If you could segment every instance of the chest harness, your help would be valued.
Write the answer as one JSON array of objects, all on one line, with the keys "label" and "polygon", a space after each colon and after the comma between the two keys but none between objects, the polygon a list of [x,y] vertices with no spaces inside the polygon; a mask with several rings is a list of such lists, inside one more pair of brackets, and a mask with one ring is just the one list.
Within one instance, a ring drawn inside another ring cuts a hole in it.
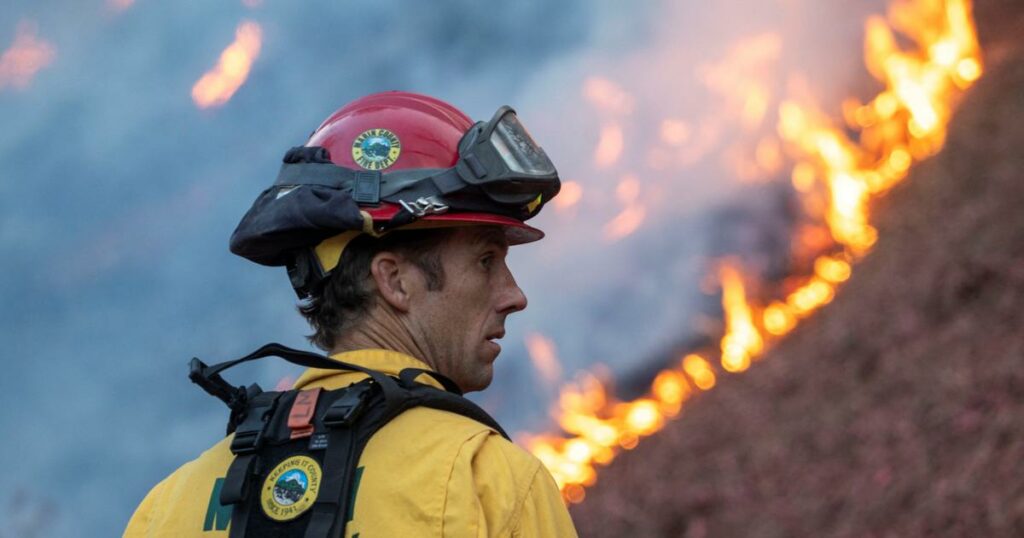
[{"label": "chest harness", "polygon": [[[479,422],[509,438],[495,420],[475,404],[463,397],[455,383],[438,373],[416,368],[403,369],[396,378],[375,370],[271,343],[244,357],[210,366],[194,357],[190,364],[189,380],[227,404],[231,411],[226,434],[235,433],[230,448],[235,457],[221,486],[219,504],[232,507],[229,538],[260,537],[343,538],[346,525],[353,515],[355,487],[360,477],[356,467],[367,441],[381,428],[407,409],[421,406],[456,413]],[[258,385],[232,386],[219,373],[236,365],[274,355],[302,367],[365,373],[370,377],[341,389],[330,390],[314,389],[264,392]],[[440,382],[444,390],[414,380],[425,373]]]}]

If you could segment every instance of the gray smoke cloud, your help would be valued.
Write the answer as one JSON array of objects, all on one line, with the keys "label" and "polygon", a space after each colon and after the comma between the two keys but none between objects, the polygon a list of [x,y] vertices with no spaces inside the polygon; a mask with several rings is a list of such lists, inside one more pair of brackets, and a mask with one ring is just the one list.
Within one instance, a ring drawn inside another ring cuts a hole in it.
[{"label": "gray smoke cloud", "polygon": [[[281,156],[340,104],[375,90],[406,89],[436,95],[483,119],[500,104],[511,103],[569,180],[580,182],[584,195],[572,209],[546,211],[536,223],[549,234],[547,241],[514,249],[510,261],[531,301],[530,309],[512,318],[493,388],[476,397],[512,430],[545,430],[553,392],[531,367],[522,339],[528,330],[544,333],[557,344],[566,378],[600,360],[619,373],[636,369],[654,352],[694,332],[694,320],[708,300],[699,290],[713,247],[713,215],[743,190],[713,157],[685,167],[653,169],[647,163],[665,117],[696,123],[721,104],[695,74],[707,60],[727,56],[730,44],[744,37],[785,27],[782,56],[771,70],[788,62],[822,70],[835,77],[814,86],[824,95],[837,94],[858,66],[860,19],[870,8],[790,1],[682,4],[662,2],[413,2],[409,1],[284,3],[268,0],[254,10],[237,3],[172,3],[141,0],[120,13],[99,2],[15,2],[8,2],[0,29],[0,47],[11,43],[18,19],[33,20],[58,54],[25,91],[0,90],[0,315],[3,358],[0,461],[6,462],[1,496],[30,497],[52,512],[46,536],[110,536],[118,534],[150,486],[219,439],[226,417],[225,408],[186,382],[185,362],[196,354],[208,362],[237,357],[270,340],[304,348],[307,330],[282,271],[257,267],[226,252],[227,237],[258,192],[271,182]],[[214,62],[244,18],[263,25],[264,47],[246,83],[226,106],[199,111],[188,98],[191,86]],[[623,207],[617,189],[625,174],[634,174],[647,217],[635,233],[611,242],[603,230]],[[602,110],[585,96],[583,86],[595,77],[612,82],[631,97],[630,112]],[[614,165],[596,167],[592,156],[603,126],[618,121],[624,131],[622,156]],[[229,377],[272,386],[296,370],[275,363],[243,368]],[[730,127],[725,123],[707,155],[718,156],[728,147]],[[838,17],[849,20],[824,32],[819,21]]]}]

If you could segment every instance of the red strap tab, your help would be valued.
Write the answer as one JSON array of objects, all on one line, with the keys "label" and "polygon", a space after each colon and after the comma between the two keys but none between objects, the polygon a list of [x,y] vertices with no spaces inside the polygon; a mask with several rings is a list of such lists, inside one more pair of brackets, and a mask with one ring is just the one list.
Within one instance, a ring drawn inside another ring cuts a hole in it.
[{"label": "red strap tab", "polygon": [[292,430],[290,438],[295,439],[311,436],[314,428],[312,424],[317,401],[321,392],[321,388],[314,388],[316,389],[300,391],[297,395],[294,401],[289,414],[287,425]]}]

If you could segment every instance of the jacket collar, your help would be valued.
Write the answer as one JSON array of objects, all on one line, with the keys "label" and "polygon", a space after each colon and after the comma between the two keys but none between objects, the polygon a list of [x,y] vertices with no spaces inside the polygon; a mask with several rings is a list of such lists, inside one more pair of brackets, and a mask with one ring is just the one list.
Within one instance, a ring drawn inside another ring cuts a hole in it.
[{"label": "jacket collar", "polygon": [[[361,366],[381,372],[385,374],[396,376],[404,369],[411,368],[434,371],[429,365],[413,357],[394,351],[382,349],[365,349],[329,355],[331,359]],[[334,370],[309,368],[296,381],[293,388],[304,389],[320,387],[329,390],[341,388],[367,377],[365,373],[343,370]],[[421,383],[426,383],[442,389],[442,385],[429,375],[420,375],[416,380]]]}]

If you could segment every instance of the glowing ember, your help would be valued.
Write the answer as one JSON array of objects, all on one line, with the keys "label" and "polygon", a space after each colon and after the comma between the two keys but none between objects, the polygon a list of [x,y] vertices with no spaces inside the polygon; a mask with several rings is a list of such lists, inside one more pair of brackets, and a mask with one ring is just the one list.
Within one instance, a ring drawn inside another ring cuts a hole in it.
[{"label": "glowing ember", "polygon": [[526,344],[530,358],[536,370],[546,382],[552,384],[556,383],[560,380],[562,373],[562,369],[557,358],[554,344],[551,340],[539,333],[528,333],[526,336]]},{"label": "glowing ember", "polygon": [[[799,227],[792,250],[799,260],[813,261],[813,271],[804,278],[787,278],[784,295],[762,307],[750,303],[742,275],[733,265],[723,264],[719,271],[725,322],[719,362],[727,372],[744,372],[772,341],[794,330],[800,322],[834,299],[837,287],[851,277],[853,262],[870,250],[878,235],[870,224],[868,204],[904,178],[914,163],[940,150],[957,96],[981,76],[983,68],[969,0],[894,0],[886,17],[872,17],[866,23],[865,60],[869,72],[884,86],[867,104],[849,98],[841,106],[845,129],[807,103],[792,98],[779,104],[777,131],[782,141],[761,137],[748,160],[765,171],[779,170],[786,161],[793,165],[789,177],[809,216],[823,220],[825,224]],[[585,488],[596,480],[595,465],[609,463],[619,450],[635,448],[641,437],[655,433],[680,412],[685,402],[695,391],[712,389],[717,381],[711,362],[700,355],[688,354],[677,366],[658,373],[646,395],[630,402],[617,401],[598,378],[587,374],[563,388],[554,417],[565,433],[531,437],[525,444],[550,470],[568,502],[582,502]],[[772,33],[739,43],[723,63],[703,68],[699,74],[707,85],[725,95],[741,125],[750,130],[765,120],[770,92],[759,72],[778,58],[782,40]],[[663,119],[658,132],[660,141],[680,152],[677,159],[687,165],[701,158],[717,140],[720,121],[701,120],[695,136],[687,123],[677,119]],[[628,174],[620,183],[615,193],[624,210],[605,226],[606,238],[620,238],[633,232],[644,219],[644,208],[639,203],[640,183]],[[603,79],[588,79],[583,95],[605,113],[628,114],[633,104],[629,95]],[[621,151],[621,126],[613,124],[617,134],[603,133],[594,162],[615,164]]]},{"label": "glowing ember", "polygon": [[14,42],[0,57],[0,89],[10,86],[21,91],[28,88],[36,73],[51,63],[55,58],[56,50],[53,45],[36,37],[36,25],[29,21],[21,21],[17,27]]},{"label": "glowing ember", "polygon": [[261,48],[262,34],[261,27],[256,22],[246,21],[237,26],[235,41],[223,51],[216,66],[201,77],[192,88],[192,97],[199,109],[224,105],[244,83],[248,76],[253,62],[258,56]]}]

